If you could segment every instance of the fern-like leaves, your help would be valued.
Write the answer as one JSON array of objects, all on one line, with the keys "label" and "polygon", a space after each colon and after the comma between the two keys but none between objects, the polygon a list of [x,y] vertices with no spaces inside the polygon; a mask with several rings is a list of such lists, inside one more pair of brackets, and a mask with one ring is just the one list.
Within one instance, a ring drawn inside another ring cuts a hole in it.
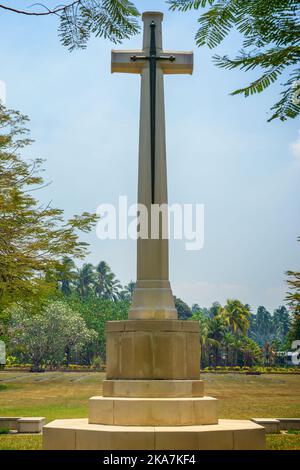
[{"label": "fern-like leaves", "polygon": [[235,59],[224,56],[214,56],[215,63],[220,67],[231,69],[238,68],[245,71],[253,70],[257,68],[263,73],[248,85],[232,92],[232,95],[242,94],[246,97],[263,91],[276,81],[285,72],[290,72],[288,80],[284,83],[281,98],[271,109],[273,114],[268,121],[277,118],[283,120],[296,117],[300,112],[300,108],[295,99],[295,84],[299,79],[299,69],[296,68],[300,61],[300,0],[169,0],[171,10],[187,11],[193,9],[206,8],[198,20],[199,28],[196,34],[196,42],[198,46],[206,45],[210,48],[216,48],[233,29],[239,31],[243,37],[243,49]]},{"label": "fern-like leaves", "polygon": [[69,48],[70,51],[76,48],[85,48],[92,34],[98,37],[103,37],[115,43],[119,43],[124,39],[128,38],[132,35],[137,34],[139,30],[137,19],[139,17],[139,13],[135,6],[128,0],[82,0],[74,4],[71,4],[64,9],[60,16],[59,36],[63,45]]}]

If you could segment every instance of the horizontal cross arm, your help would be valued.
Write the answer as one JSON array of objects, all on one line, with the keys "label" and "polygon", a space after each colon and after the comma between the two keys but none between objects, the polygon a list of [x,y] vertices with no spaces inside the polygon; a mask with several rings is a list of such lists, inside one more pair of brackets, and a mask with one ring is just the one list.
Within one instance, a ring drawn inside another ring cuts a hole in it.
[{"label": "horizontal cross arm", "polygon": [[145,65],[145,60],[132,60],[131,58],[135,56],[139,56],[144,55],[143,51],[137,50],[128,51],[116,50],[112,50],[111,55],[111,72],[127,73],[140,74],[142,70]]},{"label": "horizontal cross arm", "polygon": [[[145,56],[145,52],[138,50],[125,51],[119,50],[112,50],[111,57],[111,72],[141,74],[146,62],[149,57]],[[193,70],[193,52],[183,52],[163,51],[160,55],[156,57],[157,62],[162,70],[164,74],[192,74]]]},{"label": "horizontal cross arm", "polygon": [[193,74],[193,52],[182,52],[164,51],[161,53],[161,57],[172,57],[172,60],[159,60],[159,65],[163,71],[164,74]]}]

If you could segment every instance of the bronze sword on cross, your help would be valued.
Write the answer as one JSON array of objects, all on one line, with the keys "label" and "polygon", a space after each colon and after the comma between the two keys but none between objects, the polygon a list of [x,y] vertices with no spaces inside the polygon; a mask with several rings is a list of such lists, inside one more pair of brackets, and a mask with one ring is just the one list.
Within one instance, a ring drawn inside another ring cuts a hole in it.
[{"label": "bronze sword on cross", "polygon": [[168,61],[173,62],[177,59],[173,55],[167,56],[161,55],[157,55],[156,42],[155,30],[156,26],[153,20],[150,25],[151,32],[150,35],[150,43],[149,56],[142,55],[140,56],[134,55],[129,58],[133,61],[137,61],[140,60],[145,61],[149,61],[150,71],[150,130],[151,138],[150,136],[151,146],[151,201],[153,205],[155,202],[155,144],[156,122],[156,67],[157,61],[167,60]]},{"label": "bronze sword on cross", "polygon": [[138,202],[147,206],[153,204],[167,204],[166,149],[165,140],[164,93],[163,78],[165,74],[192,74],[193,68],[193,52],[164,51],[162,47],[162,31],[161,26],[163,14],[156,12],[148,12],[143,14],[144,29],[143,34],[143,45],[142,50],[112,50],[111,71],[115,72],[139,74],[141,79],[140,125],[139,142],[139,167]]}]

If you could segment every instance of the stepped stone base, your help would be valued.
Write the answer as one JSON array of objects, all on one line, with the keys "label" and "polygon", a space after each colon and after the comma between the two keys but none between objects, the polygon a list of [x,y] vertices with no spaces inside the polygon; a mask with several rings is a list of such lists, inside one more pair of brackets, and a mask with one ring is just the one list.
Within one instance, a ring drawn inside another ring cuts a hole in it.
[{"label": "stepped stone base", "polygon": [[107,365],[106,369],[107,379],[127,380],[200,380],[200,357],[199,322],[193,321],[169,320],[125,320],[123,321],[110,321],[106,323],[107,357]]},{"label": "stepped stone base", "polygon": [[204,382],[201,380],[103,380],[103,397],[117,397],[140,398],[146,397],[149,398],[159,398],[202,397],[204,396]]},{"label": "stepped stone base", "polygon": [[217,424],[217,399],[210,397],[168,398],[133,398],[96,396],[89,399],[89,423],[94,424],[107,424],[137,426],[175,426],[190,425]]},{"label": "stepped stone base", "polygon": [[204,396],[203,383],[200,379],[200,358],[199,323],[193,321],[144,319],[134,320],[111,321],[106,323],[107,351],[107,374],[103,384],[103,396],[92,397],[89,401],[89,419],[56,420],[43,427],[43,449],[94,450],[244,450],[265,449],[265,428],[251,421],[217,420],[217,399]]},{"label": "stepped stone base", "polygon": [[233,420],[219,420],[218,424],[210,425],[165,427],[147,426],[120,426],[93,424],[89,424],[87,419],[70,419],[66,420],[56,420],[43,427],[43,449],[48,450],[175,450],[259,450],[265,448],[265,429],[251,421]]}]

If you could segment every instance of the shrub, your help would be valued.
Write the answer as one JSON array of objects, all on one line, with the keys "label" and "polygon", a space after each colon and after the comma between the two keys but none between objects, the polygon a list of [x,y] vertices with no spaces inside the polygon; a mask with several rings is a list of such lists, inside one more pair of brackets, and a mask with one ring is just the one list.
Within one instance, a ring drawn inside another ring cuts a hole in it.
[{"label": "shrub", "polygon": [[9,430],[10,432],[9,428],[0,428],[0,434],[9,434]]}]

